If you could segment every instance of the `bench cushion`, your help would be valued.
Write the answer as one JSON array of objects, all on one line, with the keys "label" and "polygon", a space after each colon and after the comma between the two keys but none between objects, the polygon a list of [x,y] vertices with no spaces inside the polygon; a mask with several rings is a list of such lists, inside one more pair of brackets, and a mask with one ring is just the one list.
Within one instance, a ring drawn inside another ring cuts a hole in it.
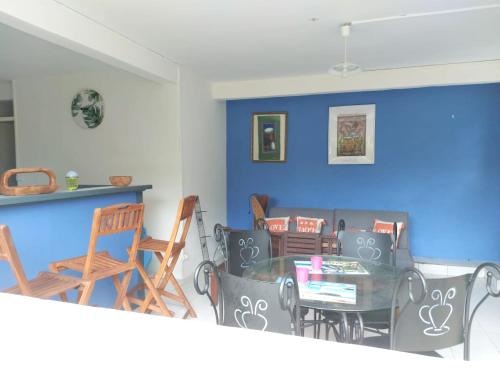
[{"label": "bench cushion", "polygon": [[[321,218],[326,220],[326,224],[322,228],[321,234],[329,234],[333,233],[334,229],[333,223],[334,221],[334,211],[331,209],[302,208],[301,208],[270,207],[269,210],[269,217],[279,217],[288,216],[295,217],[299,216],[315,218]],[[290,223],[289,230],[291,232],[296,232],[296,223],[291,221]]]}]

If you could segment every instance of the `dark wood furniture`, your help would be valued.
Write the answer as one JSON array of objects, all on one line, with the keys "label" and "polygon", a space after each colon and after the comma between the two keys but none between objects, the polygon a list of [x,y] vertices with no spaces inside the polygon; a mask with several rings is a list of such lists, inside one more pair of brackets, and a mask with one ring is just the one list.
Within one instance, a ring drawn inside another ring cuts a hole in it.
[{"label": "dark wood furniture", "polygon": [[286,232],[271,234],[272,252],[273,257],[295,255],[301,254],[302,255],[338,255],[337,250],[336,237],[332,234],[315,234],[307,233]]}]

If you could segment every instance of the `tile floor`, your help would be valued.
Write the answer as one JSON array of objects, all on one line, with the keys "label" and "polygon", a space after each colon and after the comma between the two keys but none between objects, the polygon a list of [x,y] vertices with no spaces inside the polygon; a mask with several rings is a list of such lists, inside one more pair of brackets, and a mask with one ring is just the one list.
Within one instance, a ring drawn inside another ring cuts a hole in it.
[{"label": "tile floor", "polygon": [[[483,305],[478,312],[472,327],[471,350],[471,360],[476,361],[486,360],[500,362],[500,298],[489,298]],[[215,323],[214,313],[206,297],[198,295],[194,290],[191,279],[184,279],[181,284],[198,315],[198,319]],[[463,359],[463,345],[459,345],[454,347],[441,350],[438,352],[446,359]],[[473,301],[478,301],[480,297],[480,293],[484,290],[479,287],[474,289]],[[182,311],[170,302],[168,302],[168,306],[174,311]],[[312,328],[306,329],[306,336],[312,337]]]}]

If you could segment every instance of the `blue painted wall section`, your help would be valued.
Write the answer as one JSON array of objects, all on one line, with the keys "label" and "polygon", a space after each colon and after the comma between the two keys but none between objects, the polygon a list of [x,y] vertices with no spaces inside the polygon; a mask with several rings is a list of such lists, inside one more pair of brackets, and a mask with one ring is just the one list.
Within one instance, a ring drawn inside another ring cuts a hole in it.
[{"label": "blue painted wall section", "polygon": [[[28,278],[33,278],[41,271],[47,271],[49,262],[87,254],[94,208],[125,202],[136,202],[138,198],[138,193],[131,192],[76,199],[72,199],[11,206],[0,207],[0,223],[8,225],[11,230],[18,253]],[[97,247],[98,251],[107,250],[115,257],[123,260],[127,259],[126,249],[130,246],[133,235],[131,231],[123,234],[106,236],[99,240]],[[116,295],[115,289],[110,279],[97,282],[90,304],[109,307],[113,305]],[[0,262],[0,290],[15,284],[15,280],[6,262]],[[70,301],[75,301],[74,294],[70,296]],[[134,277],[133,284],[138,279]]]},{"label": "blue painted wall section", "polygon": [[[410,241],[414,256],[459,260],[489,260],[500,261],[500,84],[472,85],[288,97],[227,101],[227,160],[228,222],[231,227],[248,228],[251,223],[248,198],[251,193],[269,194],[272,199],[271,205],[286,207],[345,208],[378,209],[408,211],[410,216]],[[329,106],[376,104],[376,148],[374,165],[328,165],[327,160]],[[251,116],[253,112],[288,111],[288,146],[286,163],[252,163],[250,157]]]}]

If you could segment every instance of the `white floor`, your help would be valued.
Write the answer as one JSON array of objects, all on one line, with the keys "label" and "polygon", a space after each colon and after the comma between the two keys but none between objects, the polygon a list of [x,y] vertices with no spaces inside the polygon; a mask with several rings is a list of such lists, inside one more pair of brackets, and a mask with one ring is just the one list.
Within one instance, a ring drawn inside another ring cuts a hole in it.
[{"label": "white floor", "polygon": [[[500,298],[492,298],[490,297],[482,306],[478,312],[474,321],[472,330],[471,347],[471,360],[475,361],[484,360],[498,360],[500,363]],[[210,305],[206,296],[199,296],[195,291],[191,279],[184,279],[181,283],[184,290],[195,310],[199,319],[206,321],[215,323],[214,312]],[[439,352],[444,358],[451,359],[463,359],[463,345],[459,345],[454,347],[441,350]],[[173,312],[178,312],[177,316],[181,316],[182,309],[169,301],[168,306]],[[479,300],[480,293],[485,289],[476,288],[473,295],[475,300]],[[312,327],[306,331],[306,336],[312,337]]]}]

